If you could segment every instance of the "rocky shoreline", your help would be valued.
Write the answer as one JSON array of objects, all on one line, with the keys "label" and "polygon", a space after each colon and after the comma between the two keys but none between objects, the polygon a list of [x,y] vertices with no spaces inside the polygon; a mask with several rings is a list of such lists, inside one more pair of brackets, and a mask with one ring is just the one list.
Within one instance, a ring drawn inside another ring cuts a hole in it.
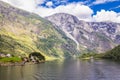
[{"label": "rocky shoreline", "polygon": [[6,63],[1,62],[0,65],[1,66],[22,66],[35,64],[44,63],[46,61],[42,61],[38,63],[30,62],[26,62],[24,65],[23,62],[13,62],[15,63],[9,62],[4,62]]}]

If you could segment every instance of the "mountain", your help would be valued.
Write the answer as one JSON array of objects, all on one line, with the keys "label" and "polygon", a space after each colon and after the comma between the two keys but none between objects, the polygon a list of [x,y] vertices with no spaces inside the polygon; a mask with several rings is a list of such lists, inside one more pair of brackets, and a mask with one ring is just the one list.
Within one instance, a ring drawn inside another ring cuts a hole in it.
[{"label": "mountain", "polygon": [[46,59],[55,58],[62,58],[70,56],[77,55],[79,54],[79,52],[76,48],[76,43],[72,40],[66,36],[62,30],[60,30],[51,24],[48,20],[44,19],[39,16],[35,14],[24,11],[11,6],[8,4],[1,1],[0,2],[0,53],[9,54],[7,53],[12,54],[16,56],[27,55],[28,55],[33,52],[39,52],[43,55],[44,55]]},{"label": "mountain", "polygon": [[63,31],[67,36],[68,37],[72,39],[77,45],[77,49],[78,49],[83,52],[91,52],[89,51],[101,53],[109,50],[113,48],[117,45],[120,44],[120,24],[111,22],[87,22],[79,20],[77,17],[69,14],[63,13],[57,13],[55,14],[47,17],[45,18],[49,20],[50,22],[57,26],[55,27]]}]

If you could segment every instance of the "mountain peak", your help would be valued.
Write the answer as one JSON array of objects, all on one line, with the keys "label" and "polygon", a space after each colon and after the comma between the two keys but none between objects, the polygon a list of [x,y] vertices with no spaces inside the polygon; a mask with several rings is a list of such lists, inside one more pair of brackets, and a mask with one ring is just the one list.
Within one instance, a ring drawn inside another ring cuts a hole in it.
[{"label": "mountain peak", "polygon": [[[67,16],[77,17],[71,14],[65,13],[56,13],[50,16],[63,16],[61,17],[66,16],[69,17]],[[50,17],[49,15],[48,17]]]},{"label": "mountain peak", "polygon": [[[52,22],[56,21],[56,22],[59,22],[60,23],[62,22],[62,23],[79,23],[79,19],[77,17],[70,14],[67,14],[67,13],[57,13],[50,16],[46,17],[49,20]],[[51,20],[52,20],[52,21]]]},{"label": "mountain peak", "polygon": [[111,22],[90,22],[80,21],[77,17],[70,14],[63,13],[59,13],[52,15],[46,18],[54,24],[58,26],[56,27],[59,28],[64,31],[66,35],[78,44],[79,49],[81,46],[85,48],[86,49],[93,51],[94,50],[101,53],[102,52],[106,51],[110,49],[114,46],[119,43],[120,44],[119,38],[120,28],[119,30],[120,24],[115,23]]}]

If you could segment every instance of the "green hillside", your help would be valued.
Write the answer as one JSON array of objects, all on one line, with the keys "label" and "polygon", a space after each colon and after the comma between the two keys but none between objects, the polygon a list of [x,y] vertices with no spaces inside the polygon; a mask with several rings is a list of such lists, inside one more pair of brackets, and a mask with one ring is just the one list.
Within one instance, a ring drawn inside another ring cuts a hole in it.
[{"label": "green hillside", "polygon": [[120,45],[111,50],[105,53],[104,58],[108,59],[119,60],[120,60]]},{"label": "green hillside", "polygon": [[76,55],[79,53],[76,49],[76,44],[70,39],[66,37],[62,31],[58,30],[48,21],[42,18],[35,14],[31,13],[29,13],[25,11],[18,9],[15,8],[7,4],[0,1],[0,53],[8,54],[8,53],[12,54],[16,56],[22,55],[27,56],[31,53],[34,52],[39,52],[43,55],[44,55],[46,59],[57,58],[62,58],[70,56]]}]

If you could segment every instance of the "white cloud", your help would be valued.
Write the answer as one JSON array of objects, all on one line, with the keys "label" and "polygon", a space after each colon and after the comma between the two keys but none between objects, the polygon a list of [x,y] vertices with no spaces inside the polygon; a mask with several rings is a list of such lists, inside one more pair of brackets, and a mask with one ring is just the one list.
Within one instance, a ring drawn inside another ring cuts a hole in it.
[{"label": "white cloud", "polygon": [[68,0],[51,0],[56,3],[53,4],[64,4],[68,2]]},{"label": "white cloud", "polygon": [[[65,5],[61,5],[55,8],[49,7],[51,8],[41,7],[43,6],[38,6],[38,4],[42,4],[45,0],[1,0],[8,3],[16,7],[26,10],[30,12],[33,12],[38,14],[43,17],[49,16],[56,13],[68,13],[74,15],[80,19],[80,20],[91,21],[101,22],[102,21],[109,21],[116,22],[120,23],[120,13],[117,13],[113,11],[106,11],[104,10],[98,11],[96,15],[92,16],[93,12],[93,11],[90,7],[83,5],[80,3],[73,3]],[[53,3],[49,3],[49,5],[53,5]],[[109,1],[114,1],[112,0],[108,0]],[[105,1],[107,1],[105,0],[103,0]]]},{"label": "white cloud", "polygon": [[31,12],[35,9],[36,5],[35,1],[33,0],[1,0],[8,3],[14,6],[27,11]]},{"label": "white cloud", "polygon": [[57,13],[68,13],[76,16],[80,19],[88,21],[91,19],[91,15],[93,14],[93,10],[88,7],[89,6],[82,5],[78,3],[71,3],[73,4],[63,5],[59,6],[55,8],[48,8],[40,7],[36,9],[38,10],[34,11],[38,13],[41,14],[39,15],[43,17],[51,15]]},{"label": "white cloud", "polygon": [[113,11],[109,11],[101,10],[102,11],[98,11],[96,15],[93,16],[93,19],[98,22],[107,21],[115,22],[120,23],[120,14],[119,16],[120,13],[117,13]]},{"label": "white cloud", "polygon": [[[76,16],[80,19],[88,21],[90,21],[91,17],[92,13],[93,15],[93,10],[88,7],[89,6],[82,5],[79,3],[73,3],[66,5],[61,5],[55,8],[47,8],[40,6],[36,6],[39,4],[44,2],[46,0],[42,0],[43,1],[39,2],[40,0],[35,0],[37,1],[33,0],[7,0],[5,1],[19,8],[32,12],[36,13],[43,17],[49,16],[56,13],[68,13]],[[51,6],[52,4],[53,6],[53,3],[49,2],[45,5]],[[66,0],[58,0],[59,1],[57,2],[62,1],[62,2]]]},{"label": "white cloud", "polygon": [[27,11],[32,12],[35,10],[39,3],[40,4],[44,3],[44,1],[46,0],[0,0],[6,2],[16,7]]},{"label": "white cloud", "polygon": [[50,1],[46,3],[46,6],[50,7],[54,4],[52,3],[54,2]]},{"label": "white cloud", "polygon": [[120,8],[120,5],[117,6],[109,9],[110,10],[112,10]]},{"label": "white cloud", "polygon": [[94,1],[91,5],[103,4],[106,3],[111,2],[118,1],[120,0],[98,0]]},{"label": "white cloud", "polygon": [[[46,1],[44,0],[33,0],[37,3],[35,4],[42,4]],[[25,1],[26,0],[24,0],[24,1]]]}]

